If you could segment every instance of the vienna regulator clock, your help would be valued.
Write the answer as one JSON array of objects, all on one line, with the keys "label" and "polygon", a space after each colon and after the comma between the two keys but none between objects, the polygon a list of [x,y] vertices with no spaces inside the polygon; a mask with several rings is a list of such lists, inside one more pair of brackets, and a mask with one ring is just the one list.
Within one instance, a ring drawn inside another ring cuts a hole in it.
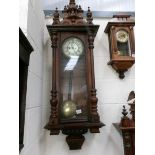
[{"label": "vienna regulator clock", "polygon": [[105,33],[108,33],[109,41],[110,59],[111,59],[108,63],[108,65],[111,65],[119,74],[119,78],[123,79],[125,77],[124,72],[125,72],[134,64],[135,60],[134,56],[135,52],[135,44],[133,26],[134,28],[135,22],[134,23],[133,19],[130,19],[130,15],[114,15],[113,21],[108,22],[108,23],[105,29]]},{"label": "vienna regulator clock", "polygon": [[70,0],[69,5],[65,6],[63,12],[63,19],[61,22],[59,18],[59,13],[56,7],[53,19],[53,24],[47,26],[51,38],[52,44],[53,53],[52,78],[52,89],[51,93],[52,97],[51,101],[51,113],[48,124],[44,127],[49,130],[51,135],[58,135],[61,129],[63,134],[67,135],[66,140],[68,145],[71,150],[80,149],[85,139],[83,135],[88,132],[89,129],[91,133],[100,133],[99,128],[105,125],[101,122],[97,109],[97,101],[95,85],[93,52],[94,44],[94,40],[99,27],[99,25],[94,25],[93,22],[92,13],[88,7],[88,10],[86,20],[83,19],[83,11],[81,7],[75,4],[75,0]]}]

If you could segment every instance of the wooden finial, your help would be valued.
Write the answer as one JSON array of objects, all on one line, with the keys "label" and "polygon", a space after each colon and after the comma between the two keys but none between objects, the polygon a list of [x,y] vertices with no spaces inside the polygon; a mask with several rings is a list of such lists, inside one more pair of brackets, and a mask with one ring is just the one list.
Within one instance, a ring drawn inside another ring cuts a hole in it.
[{"label": "wooden finial", "polygon": [[66,4],[64,7],[64,11],[68,10],[67,9]]},{"label": "wooden finial", "polygon": [[127,117],[126,116],[128,113],[124,105],[123,106],[123,112],[122,110],[123,117]]},{"label": "wooden finial", "polygon": [[82,10],[81,6],[80,4],[78,10]]},{"label": "wooden finial", "polygon": [[76,5],[75,4],[75,0],[70,0],[69,4],[71,5],[72,4]]},{"label": "wooden finial", "polygon": [[88,7],[87,16],[87,23],[89,24],[93,24],[92,21],[93,21],[92,12],[90,11],[90,7]]},{"label": "wooden finial", "polygon": [[56,6],[56,9],[54,13],[53,21],[53,25],[59,24],[60,23],[59,16],[58,8]]},{"label": "wooden finial", "polygon": [[121,119],[120,125],[123,127],[129,127],[131,123],[129,122],[131,122],[129,118],[127,116],[128,113],[124,105],[123,106],[123,112],[122,110],[123,117]]}]

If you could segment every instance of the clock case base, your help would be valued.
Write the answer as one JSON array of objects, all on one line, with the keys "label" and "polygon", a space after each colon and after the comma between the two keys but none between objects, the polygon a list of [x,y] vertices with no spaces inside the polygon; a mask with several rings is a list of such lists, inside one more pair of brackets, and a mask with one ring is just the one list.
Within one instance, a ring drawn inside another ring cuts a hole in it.
[{"label": "clock case base", "polygon": [[119,74],[119,78],[122,79],[126,76],[124,74],[127,70],[128,72],[128,69],[132,67],[135,62],[135,59],[133,57],[127,56],[123,56],[122,60],[120,55],[119,57],[115,59],[111,59],[107,64],[112,66],[113,69],[117,71],[116,72]]},{"label": "clock case base", "polygon": [[66,141],[68,145],[70,150],[77,150],[81,149],[82,146],[84,141],[85,141],[85,137],[82,135],[70,135],[66,137]]},{"label": "clock case base", "polygon": [[60,129],[61,130],[63,134],[67,135],[66,140],[66,141],[68,145],[70,150],[76,150],[81,149],[83,142],[84,144],[85,139],[86,138],[82,135],[88,132],[88,128],[89,129],[91,133],[100,133],[99,128],[102,128],[100,127],[105,126],[102,122],[96,123],[91,123],[81,122],[83,123],[79,123],[63,124],[55,125],[55,126],[51,124],[52,125],[48,124],[44,128],[50,130],[50,135],[58,135],[60,133]]}]

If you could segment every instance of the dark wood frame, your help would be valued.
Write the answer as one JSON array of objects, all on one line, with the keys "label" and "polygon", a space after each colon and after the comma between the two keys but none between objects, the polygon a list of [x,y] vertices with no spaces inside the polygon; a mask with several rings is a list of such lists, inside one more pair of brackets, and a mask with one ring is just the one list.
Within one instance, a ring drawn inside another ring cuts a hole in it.
[{"label": "dark wood frame", "polygon": [[123,127],[119,125],[121,124],[117,123],[113,123],[114,126],[121,135],[123,140],[124,151],[124,155],[135,155],[135,127]]},{"label": "dark wood frame", "polygon": [[[133,28],[135,24],[135,22],[127,18],[131,17],[128,15],[114,15],[113,17],[118,19],[117,21],[109,22],[108,23],[106,27],[104,32],[107,33],[108,33],[109,42],[110,60],[108,63],[108,65],[111,65],[119,74],[119,78],[123,79],[125,77],[124,72],[125,72],[135,63],[135,59],[132,55],[135,54],[135,44],[134,33]],[[131,55],[126,56],[120,56],[117,51],[118,51],[117,44],[116,36],[116,32],[120,30],[124,30],[128,32],[129,34],[129,38],[131,53]],[[119,19],[126,19],[126,21],[122,20]]]},{"label": "dark wood frame", "polygon": [[27,79],[28,71],[29,61],[30,55],[33,50],[33,49],[31,45],[26,37],[20,28],[19,29],[19,148],[20,152],[21,150],[24,146],[23,142],[24,140],[24,132],[25,114],[26,98],[27,84]]},{"label": "dark wood frame", "polygon": [[[81,147],[85,139],[83,135],[89,128],[91,133],[100,133],[99,128],[105,125],[100,121],[99,115],[97,111],[97,102],[98,100],[96,96],[95,80],[94,73],[94,60],[93,56],[94,40],[99,27],[99,25],[95,25],[92,23],[93,17],[92,19],[92,14],[89,8],[88,9],[87,17],[87,21],[83,20],[83,11],[81,7],[76,5],[74,0],[70,0],[69,6],[65,6],[63,12],[64,16],[62,21],[59,20],[59,14],[57,8],[54,14],[53,24],[47,26],[49,33],[51,37],[53,52],[52,84],[52,88],[51,95],[52,93],[51,106],[51,115],[49,121],[45,127],[46,129],[50,130],[51,135],[59,134],[60,130],[62,130],[62,133],[68,135],[66,140],[71,150],[81,149]],[[60,60],[61,44],[65,38],[70,36],[75,36],[79,38],[86,43],[86,67],[87,77],[88,103],[89,110],[88,113],[88,121],[86,122],[61,123],[60,118],[59,106],[60,104],[59,100],[60,94],[60,74],[59,76],[60,68]]]},{"label": "dark wood frame", "polygon": [[[117,130],[118,130],[121,135],[123,139],[124,149],[124,155],[135,155],[135,101],[132,101],[134,102],[129,104],[130,106],[130,113],[132,117],[131,120],[127,115],[128,113],[126,109],[125,110],[125,106],[123,106],[123,113],[122,111],[123,117],[121,119],[120,123],[113,123],[113,124]],[[134,91],[131,91],[129,95],[129,96],[128,100],[133,99],[135,98],[135,94]]]}]

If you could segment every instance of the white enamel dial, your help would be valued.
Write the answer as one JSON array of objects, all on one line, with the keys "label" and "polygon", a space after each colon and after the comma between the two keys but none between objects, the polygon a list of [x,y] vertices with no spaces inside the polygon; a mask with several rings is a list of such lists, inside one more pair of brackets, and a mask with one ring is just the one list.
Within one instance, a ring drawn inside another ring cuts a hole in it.
[{"label": "white enamel dial", "polygon": [[119,30],[116,34],[116,37],[117,41],[122,42],[123,43],[128,41],[128,33],[127,32],[123,30]]},{"label": "white enamel dial", "polygon": [[65,55],[69,57],[76,56],[80,56],[83,52],[84,48],[83,44],[81,40],[75,37],[71,37],[67,39],[66,39],[63,44],[62,46],[62,50]]}]

